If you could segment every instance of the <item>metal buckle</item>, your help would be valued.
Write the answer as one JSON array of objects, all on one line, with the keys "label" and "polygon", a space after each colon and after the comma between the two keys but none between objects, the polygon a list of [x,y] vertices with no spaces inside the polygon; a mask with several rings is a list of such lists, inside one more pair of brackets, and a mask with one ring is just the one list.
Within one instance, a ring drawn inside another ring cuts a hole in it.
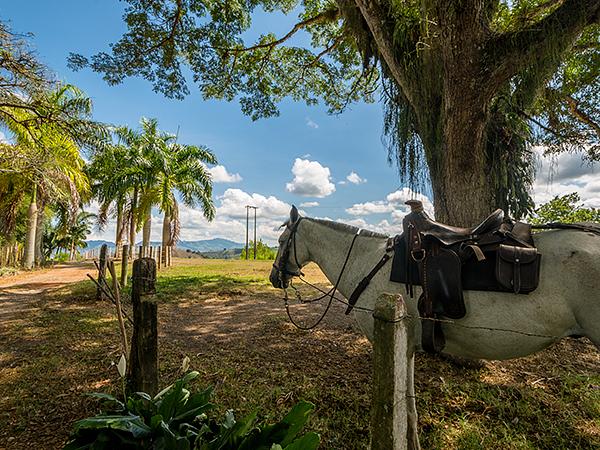
[{"label": "metal buckle", "polygon": [[[412,259],[416,262],[421,262],[425,259],[426,255],[426,251],[423,249],[419,249],[421,250],[413,250],[411,251],[411,255]],[[416,253],[420,253],[420,257],[418,259],[415,255]]]}]

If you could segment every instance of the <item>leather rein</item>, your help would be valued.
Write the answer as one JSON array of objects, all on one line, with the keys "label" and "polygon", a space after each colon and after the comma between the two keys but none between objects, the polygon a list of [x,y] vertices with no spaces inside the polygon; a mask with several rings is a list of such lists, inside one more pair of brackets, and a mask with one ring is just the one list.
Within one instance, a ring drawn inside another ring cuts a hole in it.
[{"label": "leather rein", "polygon": [[[361,228],[356,232],[349,247],[342,267],[335,283],[327,293],[304,279],[304,274],[301,270],[302,267],[298,261],[296,247],[296,235],[299,223],[304,218],[300,217],[293,225],[286,225],[290,230],[290,234],[285,244],[284,250],[280,259],[284,263],[279,265],[273,262],[273,266],[277,271],[279,280],[284,291],[284,301],[287,315],[291,323],[299,329],[307,331],[315,328],[320,324],[327,314],[331,306],[334,299],[347,305],[346,315],[350,313],[361,294],[367,287],[371,280],[376,274],[385,264],[392,257],[390,253],[393,249],[389,240],[384,256],[361,282],[357,286],[347,302],[340,299],[335,296],[337,290],[351,255],[356,240],[360,234]],[[284,287],[284,275],[291,276],[290,282],[290,286],[295,292],[296,298],[302,303],[314,303],[329,297],[328,305],[316,322],[310,326],[304,326],[296,322],[292,317],[289,306],[289,300],[287,288]],[[299,291],[293,284],[293,277],[297,277],[303,282],[320,291],[323,295],[308,300],[302,299]],[[294,251],[294,259],[297,269],[295,272],[288,269],[289,258],[292,246]]]}]

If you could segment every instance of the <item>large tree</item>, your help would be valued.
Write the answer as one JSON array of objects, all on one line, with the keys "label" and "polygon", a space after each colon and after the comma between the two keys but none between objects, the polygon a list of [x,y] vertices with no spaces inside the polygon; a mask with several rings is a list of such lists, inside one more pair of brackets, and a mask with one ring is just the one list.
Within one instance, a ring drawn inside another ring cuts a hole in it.
[{"label": "large tree", "polygon": [[[73,68],[90,66],[114,85],[128,76],[142,76],[152,82],[155,90],[179,99],[189,92],[183,71],[190,69],[205,98],[239,99],[244,112],[255,118],[277,115],[277,102],[287,96],[314,104],[321,97],[332,111],[342,111],[348,103],[362,98],[370,101],[377,86],[382,86],[386,109],[386,132],[402,176],[414,185],[428,175],[433,189],[436,217],[457,224],[470,224],[500,203],[508,209],[520,207],[508,200],[515,196],[531,201],[523,192],[531,181],[531,156],[525,145],[539,135],[562,142],[583,142],[592,157],[600,137],[597,105],[599,0],[302,0],[228,2],[197,0],[126,0],[129,5],[124,16],[128,31],[109,53],[99,53],[90,60],[78,54],[70,57]],[[256,43],[247,44],[243,38],[251,28],[253,14],[262,9],[268,12],[299,12],[299,20],[285,35],[262,34]],[[575,65],[579,71],[568,72]],[[300,34],[307,31],[309,40]]]}]

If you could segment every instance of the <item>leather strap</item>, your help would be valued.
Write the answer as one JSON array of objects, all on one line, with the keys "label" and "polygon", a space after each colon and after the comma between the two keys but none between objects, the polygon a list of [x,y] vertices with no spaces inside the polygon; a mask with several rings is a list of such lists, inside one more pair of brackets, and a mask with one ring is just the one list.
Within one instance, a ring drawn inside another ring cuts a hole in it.
[{"label": "leather strap", "polygon": [[382,258],[369,273],[368,275],[363,278],[352,293],[348,301],[348,306],[345,312],[346,316],[351,312],[354,307],[360,296],[368,286],[370,282],[378,272],[392,257],[391,253],[385,253]]}]

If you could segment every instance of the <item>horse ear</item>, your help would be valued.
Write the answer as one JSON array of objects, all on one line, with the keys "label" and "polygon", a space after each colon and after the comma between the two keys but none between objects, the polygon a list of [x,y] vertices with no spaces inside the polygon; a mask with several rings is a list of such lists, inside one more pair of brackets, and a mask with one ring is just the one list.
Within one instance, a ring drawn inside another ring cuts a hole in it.
[{"label": "horse ear", "polygon": [[294,223],[298,220],[299,216],[299,213],[295,205],[292,205],[292,208],[290,212],[290,222],[288,223],[292,224]]}]

